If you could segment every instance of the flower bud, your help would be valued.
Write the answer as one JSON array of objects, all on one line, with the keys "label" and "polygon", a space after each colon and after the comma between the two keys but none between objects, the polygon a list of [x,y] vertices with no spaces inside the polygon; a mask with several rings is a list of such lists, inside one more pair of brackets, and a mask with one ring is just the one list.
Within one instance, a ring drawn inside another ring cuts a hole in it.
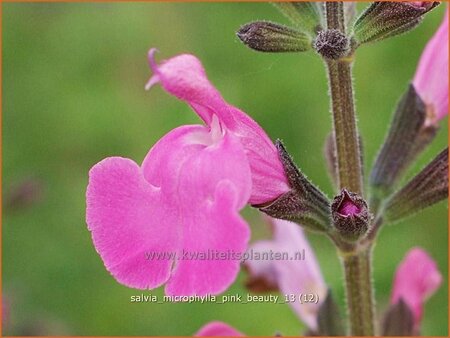
[{"label": "flower bud", "polygon": [[422,2],[378,1],[372,3],[360,16],[356,21],[354,25],[354,37],[359,44],[377,41],[409,31],[419,24],[424,14],[436,7],[440,3],[435,1],[431,2]]},{"label": "flower bud", "polygon": [[416,213],[421,210],[447,198],[448,194],[448,147],[436,156],[434,160],[429,163],[422,171],[413,178],[402,188],[398,191],[386,202],[385,209],[385,219],[389,222],[394,222]]},{"label": "flower bud", "polygon": [[359,239],[367,232],[371,218],[367,204],[360,196],[356,194],[343,189],[339,195],[335,197],[331,205],[332,217],[334,226],[343,239],[348,241],[353,242]]},{"label": "flower bud", "polygon": [[252,49],[263,52],[301,52],[309,50],[311,47],[311,39],[305,34],[292,28],[287,27],[279,24],[265,21],[257,21],[246,24],[240,28],[237,34],[238,38],[247,46]]},{"label": "flower bud", "polygon": [[[397,182],[402,178],[404,173],[429,143],[433,140],[438,128],[432,125],[427,126],[426,121],[427,117],[426,106],[415,90],[414,86],[410,85],[398,104],[389,130],[385,141],[373,165],[370,177],[370,183],[372,190],[372,200],[382,200],[394,190]],[[372,210],[374,210],[372,201],[371,203]]]},{"label": "flower bud", "polygon": [[343,33],[338,30],[334,29],[324,30],[319,32],[314,42],[314,49],[321,55],[326,58],[331,59],[338,59],[344,56],[349,52],[350,46],[349,39]]}]

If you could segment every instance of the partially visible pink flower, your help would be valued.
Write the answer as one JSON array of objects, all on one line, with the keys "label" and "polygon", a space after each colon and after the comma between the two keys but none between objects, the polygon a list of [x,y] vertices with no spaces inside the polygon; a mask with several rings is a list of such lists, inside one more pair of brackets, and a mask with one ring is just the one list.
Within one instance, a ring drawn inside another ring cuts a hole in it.
[{"label": "partially visible pink flower", "polygon": [[413,82],[414,87],[421,98],[427,106],[427,112],[428,116],[427,123],[433,125],[448,114],[448,101],[449,81],[448,77],[449,71],[449,50],[448,21],[448,13],[447,9],[444,18],[440,26],[425,48],[420,59]]},{"label": "partially visible pink flower", "polygon": [[416,329],[420,324],[423,311],[423,304],[438,288],[442,281],[442,277],[437,268],[436,264],[430,256],[423,250],[419,248],[412,248],[407,254],[398,267],[395,276],[393,284],[393,291],[391,297],[391,304],[396,304],[401,298],[409,307],[413,312]]},{"label": "partially visible pink flower", "polygon": [[433,2],[427,1],[415,1],[411,2],[407,2],[410,4],[417,7],[424,7],[432,3]]},{"label": "partially visible pink flower", "polygon": [[404,1],[404,3],[406,3],[418,9],[420,9],[424,11],[428,11],[435,7],[440,3],[436,1],[412,1],[414,2],[408,1]]},{"label": "partially visible pink flower", "polygon": [[146,90],[158,82],[167,92],[188,103],[209,127],[215,115],[223,128],[238,138],[246,154],[251,169],[252,179],[252,192],[249,200],[249,204],[261,204],[270,202],[289,190],[288,182],[276,149],[273,143],[261,127],[252,119],[242,111],[226,102],[218,91],[208,80],[204,69],[201,63],[194,55],[182,54],[162,62],[159,66],[154,60],[155,49],[151,49],[148,56],[150,65],[154,73],[146,86]]},{"label": "partially visible pink flower", "polygon": [[202,327],[194,336],[201,337],[205,337],[209,336],[214,337],[241,337],[245,335],[227,324],[219,321],[215,321],[207,324]]},{"label": "partially visible pink flower", "polygon": [[[289,258],[280,260],[249,260],[245,262],[251,278],[263,280],[269,285],[273,284],[277,285],[281,293],[286,295],[313,294],[319,295],[319,303],[307,303],[301,304],[298,300],[294,302],[289,303],[301,320],[313,331],[317,329],[317,317],[319,308],[326,296],[327,292],[327,287],[324,281],[317,261],[313,251],[308,242],[300,226],[292,222],[276,219],[272,219],[273,229],[273,240],[261,241],[255,243],[249,247],[249,250],[262,253],[266,252],[288,253]],[[303,250],[305,251],[305,259],[301,260],[295,259],[297,253]]]}]

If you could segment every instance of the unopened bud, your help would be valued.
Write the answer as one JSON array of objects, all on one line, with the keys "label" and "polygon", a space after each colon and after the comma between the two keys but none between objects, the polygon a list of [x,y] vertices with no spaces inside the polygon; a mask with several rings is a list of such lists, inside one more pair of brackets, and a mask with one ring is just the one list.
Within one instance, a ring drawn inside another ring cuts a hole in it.
[{"label": "unopened bud", "polygon": [[247,46],[252,49],[263,52],[302,52],[311,49],[311,39],[306,34],[295,29],[271,22],[263,21],[257,21],[246,24],[240,28],[237,34],[238,38]]},{"label": "unopened bud", "polygon": [[[372,189],[372,201],[383,199],[391,193],[396,187],[397,182],[400,180],[405,172],[418,156],[435,137],[438,127],[433,125],[426,125],[427,115],[426,106],[416,91],[413,85],[410,85],[398,104],[395,112],[385,141],[373,165],[369,181]],[[371,207],[375,204],[371,201]]]},{"label": "unopened bud", "polygon": [[334,199],[331,206],[332,214],[332,218],[334,226],[340,235],[347,241],[352,242],[360,238],[367,232],[371,218],[368,209],[367,203],[358,195],[343,189],[341,193],[337,196]]},{"label": "unopened bud", "polygon": [[448,193],[448,147],[436,156],[434,160],[429,163],[423,170],[408,182],[404,187],[399,190],[386,202],[385,211],[385,219],[389,222],[394,222],[411,215],[423,209],[441,201],[447,199]]},{"label": "unopened bud", "polygon": [[403,1],[376,1],[371,4],[359,17],[355,22],[354,27],[354,37],[359,44],[377,41],[390,37],[404,33],[412,29],[418,25],[425,14],[440,4],[436,1],[411,2]]},{"label": "unopened bud", "polygon": [[314,42],[314,49],[321,55],[326,58],[331,59],[338,59],[344,56],[349,52],[350,48],[350,43],[348,38],[343,33],[338,30],[334,29],[328,30],[323,30],[319,32]]}]

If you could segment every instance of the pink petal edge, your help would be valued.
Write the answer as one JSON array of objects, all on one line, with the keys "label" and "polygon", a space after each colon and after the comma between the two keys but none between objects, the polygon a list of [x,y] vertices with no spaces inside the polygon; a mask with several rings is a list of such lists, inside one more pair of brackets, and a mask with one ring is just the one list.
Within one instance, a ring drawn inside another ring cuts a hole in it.
[{"label": "pink petal edge", "polygon": [[205,337],[209,336],[214,337],[221,337],[219,336],[228,337],[241,337],[245,335],[224,322],[218,321],[214,321],[205,325],[201,328],[199,330],[194,336],[201,337]]}]

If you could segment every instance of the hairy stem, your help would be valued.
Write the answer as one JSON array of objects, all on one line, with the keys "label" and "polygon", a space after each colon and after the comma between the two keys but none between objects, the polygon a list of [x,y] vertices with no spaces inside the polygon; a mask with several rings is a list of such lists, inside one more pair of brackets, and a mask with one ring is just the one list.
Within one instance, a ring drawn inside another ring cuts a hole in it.
[{"label": "hairy stem", "polygon": [[325,3],[326,9],[327,29],[336,29],[345,34],[345,25],[344,10],[344,6],[342,1],[329,1]]},{"label": "hairy stem", "polygon": [[350,335],[355,336],[374,336],[374,323],[373,319],[374,315],[372,282],[371,275],[371,248],[370,246],[357,253],[345,254],[341,256],[345,272],[345,278],[347,303],[350,319]]},{"label": "hairy stem", "polygon": [[[337,164],[339,185],[341,189],[345,188],[355,193],[362,195],[362,174],[359,139],[356,124],[354,102],[351,70],[351,61],[348,57],[336,60],[326,59],[332,103],[333,120],[335,141],[337,156]],[[344,23],[343,6],[341,2],[326,2],[328,29],[337,29],[345,33]]]},{"label": "hairy stem", "polygon": [[[356,122],[352,78],[352,57],[351,53],[339,59],[325,58],[328,72],[333,120],[333,133],[335,140],[337,162],[338,184],[341,189],[345,189],[363,196],[362,171],[359,140]],[[341,250],[341,256],[345,274],[345,283],[349,322],[350,336],[374,336],[374,306],[373,287],[371,275],[371,254],[372,242],[366,242],[364,246],[356,245],[353,250],[347,251],[337,242]],[[329,1],[326,5],[327,26],[328,30],[338,30],[345,35],[345,22],[343,6],[343,2]]]}]

